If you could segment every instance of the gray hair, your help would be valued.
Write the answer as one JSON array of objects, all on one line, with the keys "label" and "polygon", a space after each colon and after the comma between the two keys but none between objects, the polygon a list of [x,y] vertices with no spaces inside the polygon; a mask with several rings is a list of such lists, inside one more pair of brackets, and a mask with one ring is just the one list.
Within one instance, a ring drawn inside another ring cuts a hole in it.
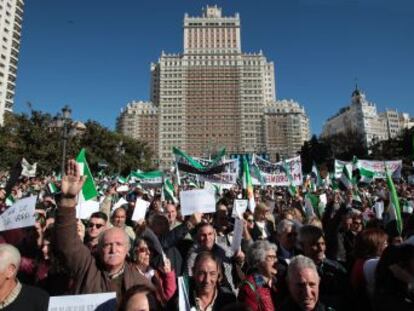
[{"label": "gray hair", "polygon": [[100,233],[99,237],[98,238],[98,249],[101,251],[104,245],[104,239],[105,235],[109,233],[111,231],[117,230],[121,230],[123,233],[125,241],[125,243],[128,249],[132,248],[131,247],[131,242],[129,237],[125,230],[122,229],[117,227],[114,227],[107,229]]},{"label": "gray hair", "polygon": [[274,244],[269,242],[269,241],[263,240],[265,241],[258,241],[254,242],[248,250],[247,253],[247,261],[250,267],[250,268],[257,269],[260,265],[261,263],[265,262],[266,258],[266,252],[271,251],[277,251],[277,246]]},{"label": "gray hair", "polygon": [[287,231],[289,229],[287,228],[293,227],[294,231],[296,228],[295,223],[293,221],[286,219],[284,219],[280,221],[277,226],[277,234],[280,235]]},{"label": "gray hair", "polygon": [[8,244],[0,244],[0,272],[4,272],[10,264],[14,265],[16,269],[15,273],[16,275],[20,265],[21,260],[21,256],[20,253],[17,248],[12,245]]},{"label": "gray hair", "polygon": [[290,281],[293,275],[297,272],[305,269],[309,269],[314,271],[314,272],[318,277],[319,280],[320,278],[316,266],[312,259],[302,255],[297,255],[290,261],[287,272],[287,276],[288,282]]}]

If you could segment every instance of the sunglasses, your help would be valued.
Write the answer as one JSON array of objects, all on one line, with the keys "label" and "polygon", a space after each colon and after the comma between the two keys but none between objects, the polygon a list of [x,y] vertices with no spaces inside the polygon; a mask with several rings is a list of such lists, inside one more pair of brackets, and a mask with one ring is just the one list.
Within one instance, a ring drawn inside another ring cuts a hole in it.
[{"label": "sunglasses", "polygon": [[254,222],[254,219],[249,218],[248,220],[247,218],[247,222],[252,223]]},{"label": "sunglasses", "polygon": [[88,226],[88,228],[91,228],[96,227],[98,229],[102,228],[104,226],[103,224],[89,223]]},{"label": "sunglasses", "polygon": [[137,252],[142,253],[147,252],[145,253],[150,253],[150,249],[146,247],[138,247],[136,248]]}]

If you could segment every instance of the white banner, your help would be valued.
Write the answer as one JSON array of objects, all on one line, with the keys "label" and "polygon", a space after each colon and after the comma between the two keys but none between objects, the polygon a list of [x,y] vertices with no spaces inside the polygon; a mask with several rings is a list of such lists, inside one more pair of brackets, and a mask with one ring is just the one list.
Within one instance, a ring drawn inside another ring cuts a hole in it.
[{"label": "white banner", "polygon": [[37,196],[33,196],[21,199],[16,202],[0,215],[0,231],[3,231],[20,228],[34,226],[35,224],[35,209],[37,198]]},{"label": "white banner", "polygon": [[[358,160],[358,164],[356,165],[360,168],[363,168],[370,171],[375,173],[375,174],[374,178],[378,178],[385,179],[385,168],[384,161]],[[401,178],[402,160],[398,160],[396,161],[385,161],[388,172],[392,175],[393,178]]]},{"label": "white banner", "polygon": [[110,292],[108,293],[90,294],[78,295],[56,296],[50,297],[48,311],[74,310],[98,310],[107,311],[116,309],[116,292]]},{"label": "white banner", "polygon": [[265,185],[276,186],[288,186],[289,184],[288,177],[285,171],[285,165],[289,170],[292,178],[292,182],[297,186],[303,184],[302,167],[301,160],[300,156],[299,156],[275,163],[272,163],[256,155],[253,155],[251,170],[252,181],[254,185],[262,185],[261,179]]},{"label": "white banner", "polygon": [[[201,181],[205,181],[217,184],[233,185],[237,183],[237,179],[239,174],[239,161],[238,159],[235,159],[231,160],[227,160],[222,163],[226,165],[225,170],[226,171],[221,173],[215,174],[203,175],[199,175],[199,180]],[[196,158],[198,162],[205,164],[209,162],[209,161],[204,159],[198,158]]]},{"label": "white banner", "polygon": [[214,193],[211,192],[205,189],[194,189],[196,190],[181,191],[180,196],[181,212],[182,216],[192,215],[196,212],[207,213],[214,213],[216,210],[216,202]]}]

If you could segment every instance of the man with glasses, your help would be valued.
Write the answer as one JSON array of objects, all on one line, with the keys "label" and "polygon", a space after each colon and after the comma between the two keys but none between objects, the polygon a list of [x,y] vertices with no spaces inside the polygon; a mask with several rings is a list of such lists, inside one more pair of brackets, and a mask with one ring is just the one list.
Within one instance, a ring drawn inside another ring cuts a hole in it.
[{"label": "man with glasses", "polygon": [[107,229],[107,224],[108,218],[106,214],[102,212],[96,212],[91,215],[91,216],[89,221],[87,225],[85,240],[85,245],[90,249],[92,254],[95,255],[97,251],[98,241],[99,236],[103,231]]}]

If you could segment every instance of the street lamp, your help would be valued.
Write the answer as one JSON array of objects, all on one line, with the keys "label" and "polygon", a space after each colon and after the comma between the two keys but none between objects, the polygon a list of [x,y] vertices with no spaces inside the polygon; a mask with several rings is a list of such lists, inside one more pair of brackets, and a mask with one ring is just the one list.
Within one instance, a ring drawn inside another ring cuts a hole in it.
[{"label": "street lamp", "polygon": [[65,172],[66,152],[66,148],[68,137],[68,125],[70,124],[71,114],[71,110],[69,106],[65,105],[62,109],[62,114],[61,118],[62,124],[62,141],[63,139],[62,146],[62,157],[61,170],[62,176],[63,176]]},{"label": "street lamp", "polygon": [[118,165],[118,174],[121,174],[122,164],[122,157],[125,153],[125,149],[123,145],[123,141],[122,140],[117,144],[116,149],[116,151],[119,156]]}]

